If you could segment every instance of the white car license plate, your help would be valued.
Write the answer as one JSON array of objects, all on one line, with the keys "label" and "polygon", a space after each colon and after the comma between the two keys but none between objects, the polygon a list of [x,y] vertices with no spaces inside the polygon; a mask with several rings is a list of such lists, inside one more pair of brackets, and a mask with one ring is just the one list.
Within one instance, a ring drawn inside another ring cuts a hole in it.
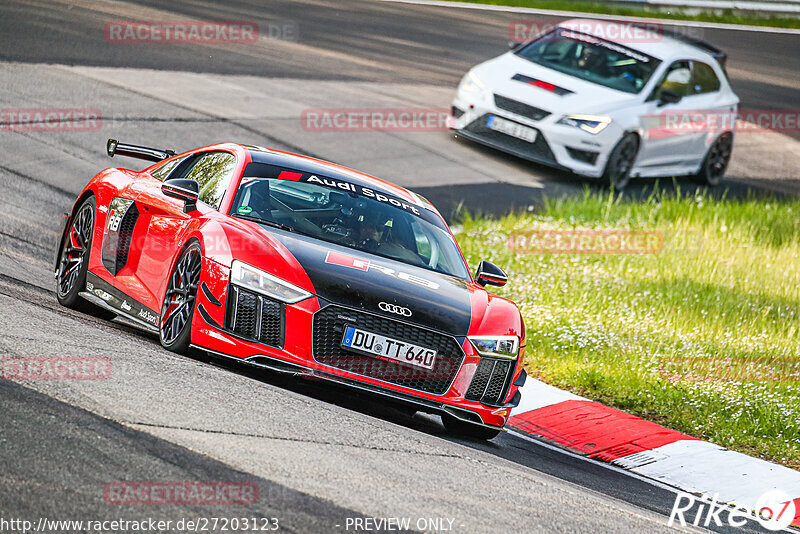
[{"label": "white car license plate", "polygon": [[537,137],[537,130],[493,115],[490,115],[487,121],[487,127],[492,130],[500,132],[533,143]]},{"label": "white car license plate", "polygon": [[365,331],[347,325],[342,342],[342,346],[377,356],[428,369],[433,369],[436,356],[435,350],[419,346]]}]

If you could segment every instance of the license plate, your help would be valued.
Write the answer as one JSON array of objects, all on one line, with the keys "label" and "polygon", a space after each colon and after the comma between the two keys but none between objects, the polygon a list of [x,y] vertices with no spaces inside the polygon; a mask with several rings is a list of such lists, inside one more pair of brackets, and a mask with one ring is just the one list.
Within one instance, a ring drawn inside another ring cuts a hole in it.
[{"label": "license plate", "polygon": [[532,143],[536,140],[538,132],[534,129],[493,115],[490,115],[487,121],[487,127],[492,130],[500,132]]},{"label": "license plate", "polygon": [[427,369],[433,369],[436,356],[435,350],[401,341],[348,326],[345,330],[342,346],[383,358]]}]

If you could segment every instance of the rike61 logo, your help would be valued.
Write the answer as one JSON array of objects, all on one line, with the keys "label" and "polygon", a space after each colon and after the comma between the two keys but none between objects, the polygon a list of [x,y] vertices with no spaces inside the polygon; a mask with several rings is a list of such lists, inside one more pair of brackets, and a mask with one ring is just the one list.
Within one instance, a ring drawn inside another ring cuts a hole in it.
[{"label": "rike61 logo", "polygon": [[677,523],[682,526],[691,525],[697,527],[723,526],[742,527],[749,521],[755,520],[763,527],[771,531],[778,531],[783,530],[790,526],[798,513],[796,502],[784,492],[779,490],[772,490],[762,494],[754,504],[737,508],[718,502],[718,493],[711,499],[697,496],[682,492],[678,493],[668,521],[668,526],[672,527]]}]

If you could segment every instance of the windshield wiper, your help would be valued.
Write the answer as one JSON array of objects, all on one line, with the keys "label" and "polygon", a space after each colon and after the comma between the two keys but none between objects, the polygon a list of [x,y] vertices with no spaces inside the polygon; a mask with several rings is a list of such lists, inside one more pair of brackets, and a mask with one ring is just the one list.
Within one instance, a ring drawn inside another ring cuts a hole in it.
[{"label": "windshield wiper", "polygon": [[273,221],[251,216],[240,214],[236,214],[232,216],[239,218],[261,224],[280,229],[286,231],[296,233],[302,233],[295,228],[289,225]]}]

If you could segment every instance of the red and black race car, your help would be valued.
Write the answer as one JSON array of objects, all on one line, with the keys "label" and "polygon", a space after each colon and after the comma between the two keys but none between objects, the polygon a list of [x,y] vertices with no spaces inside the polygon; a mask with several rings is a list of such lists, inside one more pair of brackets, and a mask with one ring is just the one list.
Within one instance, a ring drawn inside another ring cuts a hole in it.
[{"label": "red and black race car", "polygon": [[503,286],[507,279],[502,269],[483,261],[474,280],[450,230],[435,207],[409,190],[336,164],[276,150],[236,144],[219,144],[180,153],[108,141],[108,155],[124,155],[157,162],[141,172],[113,167],[100,172],[85,187],[65,221],[55,265],[58,301],[65,306],[111,317],[121,316],[159,334],[164,347],[177,353],[196,348],[277,371],[326,379],[409,403],[419,410],[438,413],[451,432],[487,439],[496,436],[521,398],[518,390],[526,376],[521,364],[525,346],[524,324],[516,304],[485,291],[485,285]]}]

